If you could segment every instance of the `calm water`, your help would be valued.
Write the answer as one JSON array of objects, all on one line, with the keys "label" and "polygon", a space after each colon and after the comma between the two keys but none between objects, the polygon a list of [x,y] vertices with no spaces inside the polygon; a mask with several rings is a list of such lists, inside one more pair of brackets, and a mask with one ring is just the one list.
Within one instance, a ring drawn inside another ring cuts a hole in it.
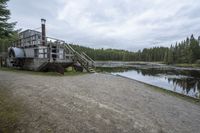
[{"label": "calm water", "polygon": [[181,69],[159,66],[158,66],[136,65],[134,66],[121,68],[123,67],[113,68],[109,67],[105,68],[98,68],[102,71],[110,72],[111,73],[117,75],[125,76],[126,77],[140,81],[153,85],[166,89],[170,90],[186,95],[197,98],[199,98],[200,92],[200,71],[198,70],[193,70]]}]

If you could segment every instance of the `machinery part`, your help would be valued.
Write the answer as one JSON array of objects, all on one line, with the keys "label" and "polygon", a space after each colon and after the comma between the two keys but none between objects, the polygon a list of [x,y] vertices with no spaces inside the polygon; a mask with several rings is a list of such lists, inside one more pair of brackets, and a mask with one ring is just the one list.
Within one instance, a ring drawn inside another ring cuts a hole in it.
[{"label": "machinery part", "polygon": [[10,47],[8,50],[8,54],[10,58],[25,58],[25,53],[23,49],[21,48],[14,47]]},{"label": "machinery part", "polygon": [[9,63],[13,65],[11,66],[18,67],[23,67],[25,60],[25,53],[23,49],[21,48],[14,47],[10,47],[8,50],[8,54],[9,58],[7,59],[9,59]]}]

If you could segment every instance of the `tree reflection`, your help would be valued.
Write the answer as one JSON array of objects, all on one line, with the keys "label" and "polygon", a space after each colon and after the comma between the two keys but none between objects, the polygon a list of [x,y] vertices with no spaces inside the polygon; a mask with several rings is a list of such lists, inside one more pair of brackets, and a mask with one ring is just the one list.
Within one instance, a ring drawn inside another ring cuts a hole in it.
[{"label": "tree reflection", "polygon": [[174,86],[174,91],[176,91],[176,87],[179,86],[181,89],[182,87],[182,93],[186,94],[193,93],[191,94],[195,94],[196,97],[199,97],[200,85],[200,81],[197,79],[193,78],[189,78],[185,77],[187,78],[168,78],[168,81],[169,83],[172,82]]},{"label": "tree reflection", "polygon": [[[174,86],[174,91],[177,92],[177,87],[182,89],[182,93],[188,95],[188,94],[192,94],[192,96],[199,97],[200,87],[200,71],[194,70],[184,70],[168,68],[147,66],[141,66],[137,65],[139,66],[125,67],[119,67],[111,68],[113,67],[103,68],[97,68],[99,71],[103,72],[118,73],[122,73],[132,71],[134,71],[143,76],[148,76],[161,77],[165,77],[169,84],[172,83]],[[180,93],[180,90],[179,91]]]}]

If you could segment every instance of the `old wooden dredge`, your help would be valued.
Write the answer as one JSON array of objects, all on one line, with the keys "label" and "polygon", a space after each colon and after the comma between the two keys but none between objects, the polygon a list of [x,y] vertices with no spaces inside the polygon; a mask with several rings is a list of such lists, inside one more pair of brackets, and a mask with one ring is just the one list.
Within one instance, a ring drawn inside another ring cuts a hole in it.
[{"label": "old wooden dredge", "polygon": [[40,32],[33,30],[26,30],[20,33],[19,36],[19,40],[16,41],[12,43],[12,46],[8,48],[8,56],[6,60],[7,64],[7,66],[12,67],[16,67],[28,70],[39,71],[56,71],[63,74],[64,73],[64,69],[70,66],[72,66],[77,70],[90,72],[94,72],[94,61],[87,55],[84,52],[80,53],[75,50],[68,44],[61,40],[49,37],[46,36],[46,32],[45,25],[46,21],[45,19],[41,19],[41,32]]}]

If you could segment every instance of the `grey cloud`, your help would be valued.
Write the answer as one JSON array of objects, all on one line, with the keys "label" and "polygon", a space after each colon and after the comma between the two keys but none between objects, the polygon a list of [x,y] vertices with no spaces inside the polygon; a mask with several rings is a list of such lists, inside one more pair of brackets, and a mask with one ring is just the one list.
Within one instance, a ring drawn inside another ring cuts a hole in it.
[{"label": "grey cloud", "polygon": [[200,17],[199,13],[200,5],[199,0],[167,0],[156,0],[152,1],[146,0],[95,0],[97,1],[91,0],[41,0],[12,0],[8,5],[11,10],[12,15],[10,21],[18,21],[17,28],[37,28],[40,24],[40,18],[45,17],[47,20],[47,31],[48,35],[78,44],[96,48],[116,48],[136,51],[145,47],[160,46],[169,46],[176,41],[184,39],[193,33],[196,36],[200,35],[200,27],[199,23]]}]

